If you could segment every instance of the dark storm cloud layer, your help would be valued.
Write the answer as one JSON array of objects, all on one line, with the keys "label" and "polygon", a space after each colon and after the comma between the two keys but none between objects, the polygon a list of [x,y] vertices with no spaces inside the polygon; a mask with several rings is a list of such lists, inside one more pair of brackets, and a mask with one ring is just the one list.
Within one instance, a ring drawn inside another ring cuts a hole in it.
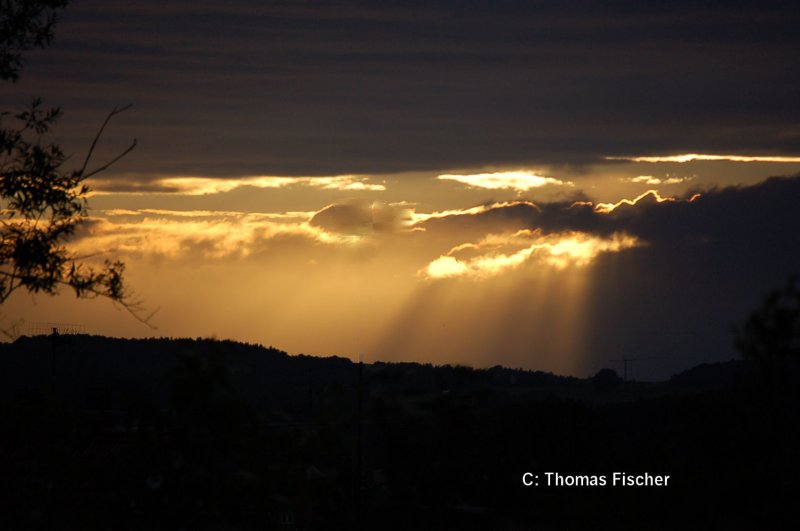
[{"label": "dark storm cloud layer", "polygon": [[[599,255],[591,266],[584,335],[586,346],[586,371],[595,370],[621,357],[655,356],[660,358],[637,368],[636,378],[661,377],[703,362],[720,361],[734,356],[732,328],[755,310],[767,292],[784,284],[789,274],[800,272],[800,178],[773,178],[750,187],[731,187],[709,191],[693,201],[657,202],[646,198],[632,206],[622,206],[607,214],[597,213],[589,206],[570,207],[570,203],[522,204],[495,208],[479,214],[453,216],[424,222],[427,232],[471,233],[475,239],[489,232],[539,228],[545,231],[582,231],[604,236],[621,230],[642,240],[643,246]],[[509,327],[506,339],[496,345],[499,353],[519,350],[518,340],[533,341],[530,337]],[[525,315],[528,303],[521,299],[510,315]]]},{"label": "dark storm cloud layer", "polygon": [[730,188],[706,194],[693,203],[655,205],[630,225],[651,245],[599,260],[592,288],[592,341],[597,359],[619,358],[614,354],[662,356],[661,365],[642,370],[644,374],[668,373],[704,361],[720,360],[733,354],[733,325],[742,323],[749,313],[756,309],[767,292],[784,284],[789,274],[800,272],[800,216],[797,202],[800,197],[800,179],[771,179],[760,185],[740,189]]},{"label": "dark storm cloud layer", "polygon": [[20,95],[39,94],[67,111],[61,134],[83,149],[106,111],[121,103],[133,103],[135,108],[117,119],[108,140],[108,153],[131,136],[138,137],[141,148],[116,168],[116,172],[209,175],[300,175],[432,170],[500,164],[582,163],[610,155],[676,152],[793,153],[799,140],[800,101],[794,95],[800,80],[798,18],[792,2],[435,2],[247,2],[171,1],[126,3],[88,0],[68,6],[52,49],[30,55],[29,67],[17,89]]},{"label": "dark storm cloud layer", "polygon": [[479,231],[519,229],[541,229],[546,232],[577,231],[603,236],[622,231],[635,236],[650,244],[677,246],[712,246],[726,242],[770,255],[776,252],[785,258],[789,249],[800,249],[800,239],[794,237],[795,231],[800,230],[800,177],[773,177],[759,184],[745,187],[729,187],[707,191],[694,197],[657,202],[655,192],[646,194],[634,204],[621,204],[608,213],[598,212],[597,206],[587,201],[576,201],[537,203],[522,201],[487,209],[483,212],[429,219],[419,225],[434,231],[448,230],[461,231],[470,226]]}]

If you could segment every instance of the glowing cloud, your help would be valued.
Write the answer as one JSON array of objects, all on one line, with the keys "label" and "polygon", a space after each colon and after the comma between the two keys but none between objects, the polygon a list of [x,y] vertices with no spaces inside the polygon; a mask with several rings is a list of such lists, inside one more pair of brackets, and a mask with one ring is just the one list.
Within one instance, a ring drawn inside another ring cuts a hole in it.
[{"label": "glowing cloud", "polygon": [[691,177],[670,177],[660,178],[649,175],[642,175],[637,177],[622,179],[626,182],[651,185],[669,185],[683,183],[693,179]]},{"label": "glowing cloud", "polygon": [[[460,277],[475,279],[483,279],[499,275],[507,271],[515,269],[526,263],[536,262],[560,269],[572,266],[587,266],[599,253],[620,251],[640,244],[636,238],[618,232],[607,239],[580,232],[571,232],[543,235],[539,231],[523,230],[512,234],[498,235],[490,235],[477,244],[463,244],[455,247],[446,255],[441,256],[431,262],[417,274],[426,279],[438,279]],[[524,247],[507,253],[498,251],[504,243],[509,247],[517,247],[524,242]],[[453,256],[465,251],[478,252],[476,256],[460,258]]]},{"label": "glowing cloud", "polygon": [[[678,200],[671,197],[663,197],[655,190],[649,190],[632,199],[623,199],[615,203],[599,203],[595,205],[594,210],[599,213],[607,214],[624,205],[632,206],[646,198],[653,198],[657,203],[668,202],[673,202]],[[700,196],[698,193],[688,201],[692,201]]]},{"label": "glowing cloud", "polygon": [[267,213],[245,213],[237,211],[195,210],[174,210],[146,208],[137,210],[121,209],[110,209],[99,211],[106,217],[135,216],[152,215],[167,218],[191,218],[195,219],[204,218],[239,218],[246,217],[250,219],[260,219],[277,222],[301,222],[310,221],[317,211],[298,211]]},{"label": "glowing cloud", "polygon": [[455,174],[443,174],[438,176],[437,179],[444,180],[451,180],[463,183],[471,187],[489,189],[514,189],[520,192],[527,191],[533,188],[538,188],[547,185],[573,186],[573,183],[548,177],[540,176],[530,172],[524,171],[510,171],[508,172],[503,172],[472,174],[461,175]]},{"label": "glowing cloud", "polygon": [[756,155],[752,156],[732,155],[696,154],[691,154],[664,155],[656,156],[624,157],[605,157],[605,160],[614,160],[636,162],[654,163],[673,162],[682,163],[696,161],[720,161],[743,162],[764,162],[791,163],[800,162],[800,157],[792,156],[760,156]]},{"label": "glowing cloud", "polygon": [[313,215],[309,220],[309,224],[333,233],[367,234],[375,232],[388,233],[407,229],[411,227],[413,210],[401,203],[397,204],[386,204],[375,202],[369,205],[357,202],[329,205]]},{"label": "glowing cloud", "polygon": [[[386,187],[382,184],[369,183],[367,177],[350,175],[323,177],[293,177],[259,176],[235,178],[183,177],[171,177],[158,179],[141,186],[126,190],[120,190],[124,193],[164,193],[184,195],[205,195],[229,192],[242,187],[269,188],[283,188],[299,186],[328,190],[369,191],[385,191]],[[92,182],[95,195],[118,192],[115,187],[117,183],[107,180],[96,180]]]},{"label": "glowing cloud", "polygon": [[469,270],[468,266],[464,263],[451,256],[441,256],[433,261],[426,267],[425,274],[430,278],[444,278],[461,276],[467,274]]},{"label": "glowing cloud", "polygon": [[444,218],[452,216],[463,216],[480,214],[498,208],[512,207],[518,205],[524,205],[532,207],[538,210],[540,209],[535,203],[528,201],[512,201],[508,202],[501,202],[486,204],[464,209],[440,211],[429,213],[422,213],[414,211],[410,213],[411,219],[414,225],[431,219]]},{"label": "glowing cloud", "polygon": [[133,210],[123,209],[102,210],[103,217],[91,217],[70,244],[71,250],[82,255],[93,255],[111,253],[121,253],[127,256],[145,256],[175,259],[196,257],[198,253],[205,259],[218,260],[230,258],[244,258],[258,252],[269,240],[292,238],[314,244],[352,245],[361,242],[361,236],[335,233],[310,224],[316,212],[259,213],[193,210],[189,211],[179,211],[152,209]]}]

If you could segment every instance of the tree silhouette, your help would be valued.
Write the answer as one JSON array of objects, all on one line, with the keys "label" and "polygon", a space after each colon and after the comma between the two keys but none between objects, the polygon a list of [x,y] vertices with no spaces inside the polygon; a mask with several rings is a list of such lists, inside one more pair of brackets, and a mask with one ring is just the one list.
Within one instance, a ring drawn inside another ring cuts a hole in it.
[{"label": "tree silhouette", "polygon": [[800,361],[800,291],[796,275],[792,275],[784,287],[773,291],[766,297],[760,308],[749,317],[742,327],[736,330],[736,346],[745,357],[765,361],[780,361],[791,360]]},{"label": "tree silhouette", "polygon": [[[48,133],[62,112],[59,108],[43,108],[40,100],[36,97],[28,107],[17,113],[0,112],[0,305],[19,289],[54,294],[63,286],[71,288],[79,298],[106,297],[120,304],[145,324],[149,318],[143,316],[141,305],[133,299],[123,280],[124,264],[117,260],[106,260],[102,267],[93,267],[67,249],[66,243],[87,216],[87,198],[89,189],[84,180],[105,170],[133,149],[136,141],[110,161],[93,169],[89,168],[94,150],[110,120],[128,107],[112,110],[98,131],[80,168],[67,170],[63,167],[67,157],[58,145],[48,141]],[[44,47],[51,41],[58,11],[66,1],[0,0],[0,79],[13,82],[18,79],[23,62],[20,52],[35,47]],[[6,125],[10,117],[15,126]]]},{"label": "tree silhouette", "polygon": [[623,379],[612,369],[608,368],[603,368],[596,373],[591,379],[595,389],[601,392],[608,392],[612,391],[618,387],[623,383]]},{"label": "tree silhouette", "polygon": [[770,292],[762,304],[745,322],[741,327],[736,329],[736,346],[744,357],[756,361],[757,367],[755,382],[762,392],[761,398],[770,409],[770,415],[777,415],[783,421],[788,412],[787,407],[793,407],[785,400],[792,395],[798,398],[796,383],[800,380],[800,304],[800,291],[797,284],[797,277],[792,275],[784,287]]},{"label": "tree silhouette", "polygon": [[0,80],[9,81],[16,81],[24,64],[24,60],[21,52],[36,48],[43,48],[49,44],[53,37],[53,29],[58,19],[59,10],[66,6],[68,0],[0,0]]}]

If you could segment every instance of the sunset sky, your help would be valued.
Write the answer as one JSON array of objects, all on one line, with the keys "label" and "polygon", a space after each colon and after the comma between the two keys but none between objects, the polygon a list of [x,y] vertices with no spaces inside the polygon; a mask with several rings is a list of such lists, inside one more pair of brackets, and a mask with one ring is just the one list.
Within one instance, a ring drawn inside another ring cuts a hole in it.
[{"label": "sunset sky", "polygon": [[20,82],[1,86],[4,109],[23,106],[34,94],[65,112],[53,135],[79,163],[103,119],[115,106],[134,105],[112,121],[94,158],[98,166],[137,139],[137,149],[91,182],[90,217],[71,244],[77,254],[125,260],[129,285],[155,314],[152,331],[105,300],[78,301],[66,291],[56,298],[18,293],[1,308],[6,321],[77,323],[90,333],[120,336],[212,336],[273,345],[293,353],[490,366],[497,364],[586,376],[622,357],[655,357],[631,367],[634,378],[662,378],[700,363],[735,357],[732,328],[800,266],[800,97],[800,20],[791,2],[483,1],[284,2],[179,0],[127,2],[76,0],[65,10],[51,47],[29,53]]}]

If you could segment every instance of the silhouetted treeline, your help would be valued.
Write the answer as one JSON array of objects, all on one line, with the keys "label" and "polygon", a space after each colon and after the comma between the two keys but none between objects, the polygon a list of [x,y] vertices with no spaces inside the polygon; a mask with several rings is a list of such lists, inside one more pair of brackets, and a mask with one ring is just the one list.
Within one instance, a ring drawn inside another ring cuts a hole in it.
[{"label": "silhouetted treeline", "polygon": [[[585,380],[499,367],[489,369],[404,363],[366,364],[360,379],[358,365],[347,359],[288,355],[276,349],[227,341],[179,339],[125,340],[84,336],[28,337],[0,347],[2,394],[0,406],[0,509],[5,529],[356,529],[426,529],[792,529],[798,521],[791,488],[800,471],[797,385],[766,393],[753,365],[743,362],[701,366],[674,377],[670,383],[623,382],[611,369]],[[671,475],[667,488],[523,487],[523,472],[591,475],[621,472]]]}]

